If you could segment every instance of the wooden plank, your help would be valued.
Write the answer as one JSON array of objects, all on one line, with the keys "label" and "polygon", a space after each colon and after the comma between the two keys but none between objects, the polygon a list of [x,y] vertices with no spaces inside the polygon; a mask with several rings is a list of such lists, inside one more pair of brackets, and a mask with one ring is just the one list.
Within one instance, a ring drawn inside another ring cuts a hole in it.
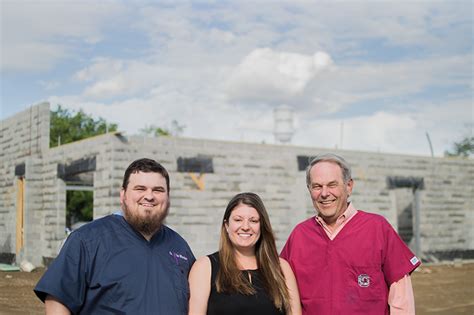
[{"label": "wooden plank", "polygon": [[17,216],[16,221],[16,254],[18,255],[23,247],[24,229],[24,178],[21,177],[17,179],[17,203],[16,212]]}]

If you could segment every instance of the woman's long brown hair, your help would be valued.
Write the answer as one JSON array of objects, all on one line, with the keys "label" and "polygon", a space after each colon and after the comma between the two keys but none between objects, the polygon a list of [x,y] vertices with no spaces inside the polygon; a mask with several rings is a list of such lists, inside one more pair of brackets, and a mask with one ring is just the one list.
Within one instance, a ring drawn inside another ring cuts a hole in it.
[{"label": "woman's long brown hair", "polygon": [[258,195],[248,192],[238,194],[232,198],[227,207],[222,222],[219,253],[220,267],[217,274],[216,283],[217,292],[238,293],[248,295],[255,294],[255,290],[252,286],[250,282],[243,277],[241,271],[238,267],[235,257],[234,248],[226,230],[226,225],[234,208],[241,204],[247,205],[253,208],[258,212],[260,220],[260,237],[255,246],[255,253],[258,267],[261,275],[264,288],[273,301],[274,305],[281,310],[287,310],[289,306],[289,295],[284,276],[280,265],[279,258],[276,247],[274,235],[271,227],[269,217],[262,201]]}]

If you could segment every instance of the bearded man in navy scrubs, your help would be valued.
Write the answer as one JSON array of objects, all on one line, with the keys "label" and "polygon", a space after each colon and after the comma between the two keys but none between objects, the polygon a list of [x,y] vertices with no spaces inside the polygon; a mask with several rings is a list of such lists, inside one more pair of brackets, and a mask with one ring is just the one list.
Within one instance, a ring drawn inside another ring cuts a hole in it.
[{"label": "bearded man in navy scrubs", "polygon": [[187,279],[189,269],[196,259],[185,240],[174,231],[162,224],[168,213],[170,185],[168,171],[161,165],[152,159],[140,159],[133,162],[125,172],[120,197],[122,211],[96,220],[81,227],[70,235],[58,256],[49,267],[34,289],[35,293],[45,304],[46,314],[161,314],[166,315],[187,314],[189,291]]}]

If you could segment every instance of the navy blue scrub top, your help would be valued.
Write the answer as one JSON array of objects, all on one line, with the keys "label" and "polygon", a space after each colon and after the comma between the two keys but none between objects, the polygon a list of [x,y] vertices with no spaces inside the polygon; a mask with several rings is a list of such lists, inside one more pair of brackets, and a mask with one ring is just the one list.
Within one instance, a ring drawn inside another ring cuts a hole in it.
[{"label": "navy blue scrub top", "polygon": [[94,221],[71,233],[58,256],[49,267],[34,289],[37,296],[43,301],[47,295],[52,295],[68,307],[72,313],[93,314],[161,314],[166,315],[187,314],[189,294],[187,278],[190,269],[195,260],[193,253],[184,239],[173,230],[163,225],[159,232],[155,234],[149,242],[129,225],[121,215],[114,214]]}]

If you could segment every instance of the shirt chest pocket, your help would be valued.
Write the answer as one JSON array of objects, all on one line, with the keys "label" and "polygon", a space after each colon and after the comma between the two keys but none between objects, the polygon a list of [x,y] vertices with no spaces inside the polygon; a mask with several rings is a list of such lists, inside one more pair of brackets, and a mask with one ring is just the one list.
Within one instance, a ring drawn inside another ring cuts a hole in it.
[{"label": "shirt chest pocket", "polygon": [[370,301],[386,299],[388,290],[385,281],[384,276],[380,268],[373,266],[353,266],[347,268],[346,275],[346,282],[348,287],[347,298],[354,300],[361,300]]},{"label": "shirt chest pocket", "polygon": [[181,266],[174,266],[172,274],[173,274],[174,284],[175,288],[179,290],[183,290],[189,293],[189,289],[187,277],[188,272],[187,271],[187,267],[179,265]]}]

